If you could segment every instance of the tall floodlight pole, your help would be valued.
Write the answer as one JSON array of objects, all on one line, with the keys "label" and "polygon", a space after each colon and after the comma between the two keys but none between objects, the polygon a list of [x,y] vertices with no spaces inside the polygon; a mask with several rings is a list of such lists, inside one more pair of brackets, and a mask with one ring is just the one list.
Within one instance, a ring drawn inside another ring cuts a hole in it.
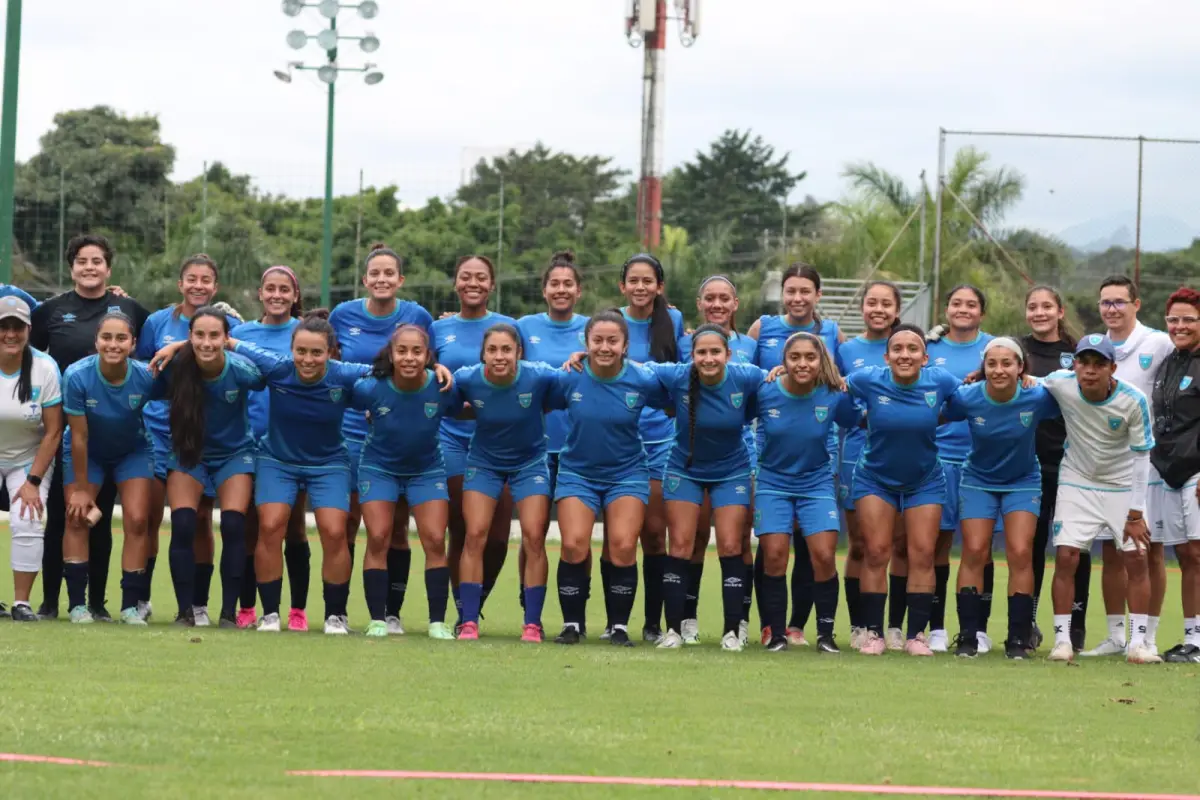
[{"label": "tall floodlight pole", "polygon": [[287,16],[296,17],[307,7],[316,7],[320,14],[329,20],[329,27],[312,36],[299,29],[289,32],[286,39],[289,46],[299,51],[313,39],[326,52],[326,62],[319,66],[308,66],[300,62],[290,62],[285,70],[275,70],[275,76],[285,83],[291,83],[293,70],[316,72],[318,79],[327,84],[327,102],[322,254],[321,305],[330,307],[333,252],[333,167],[335,107],[335,82],[341,72],[362,72],[367,85],[375,85],[383,79],[383,73],[374,69],[376,65],[368,63],[360,67],[345,67],[338,64],[338,42],[346,40],[358,41],[361,49],[368,54],[379,49],[380,41],[372,32],[361,36],[340,36],[337,29],[337,15],[341,10],[356,9],[360,17],[369,20],[377,16],[379,9],[376,0],[364,0],[358,3],[343,3],[336,0],[320,0],[316,2],[301,0],[282,0],[282,10]]},{"label": "tall floodlight pole", "polygon": [[[647,249],[657,248],[661,240],[665,80],[665,52],[668,0],[628,0],[626,12],[626,34],[631,46],[644,47],[643,96],[641,122],[640,173],[637,204],[637,224],[639,236]],[[686,47],[692,46],[699,33],[699,0],[675,0],[682,44]]]},{"label": "tall floodlight pole", "polygon": [[0,283],[11,283],[13,274],[13,245],[16,125],[20,54],[20,34],[22,10],[22,0],[8,0],[7,6],[2,108],[0,123]]}]

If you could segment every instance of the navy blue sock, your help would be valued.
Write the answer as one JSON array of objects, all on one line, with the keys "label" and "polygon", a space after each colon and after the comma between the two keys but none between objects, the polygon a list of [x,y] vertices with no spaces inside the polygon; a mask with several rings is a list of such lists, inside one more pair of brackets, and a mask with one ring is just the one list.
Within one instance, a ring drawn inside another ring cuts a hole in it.
[{"label": "navy blue sock", "polygon": [[307,608],[307,602],[311,578],[311,548],[307,538],[301,541],[285,541],[284,554],[290,594],[290,607],[303,610]]},{"label": "navy blue sock", "polygon": [[383,621],[386,615],[389,586],[389,574],[387,569],[367,569],[362,570],[362,577],[365,599],[370,616],[373,621]]},{"label": "navy blue sock", "polygon": [[461,608],[460,617],[462,622],[478,622],[481,604],[483,587],[481,583],[473,582],[460,582],[459,589],[459,596],[461,600]]},{"label": "navy blue sock", "polygon": [[852,628],[862,627],[861,618],[860,598],[861,586],[859,578],[846,576],[843,580],[845,597]]},{"label": "navy blue sock", "polygon": [[930,630],[945,630],[945,623],[946,607],[948,595],[948,586],[950,574],[950,565],[935,565],[934,569],[935,575],[935,586],[934,601],[931,615]]},{"label": "navy blue sock", "polygon": [[261,582],[257,585],[258,594],[262,601],[263,615],[274,614],[280,614],[282,587],[282,578],[271,581]]},{"label": "navy blue sock", "polygon": [[788,590],[786,575],[768,575],[764,573],[762,577],[761,588],[759,593],[760,603],[765,612],[762,621],[763,625],[771,629],[772,638],[783,637],[786,629],[786,623],[788,599],[787,594]]},{"label": "navy blue sock", "polygon": [[220,516],[220,531],[222,542],[220,565],[222,588],[222,599],[221,616],[232,619],[236,616],[246,558],[245,527],[245,514],[241,512],[222,510]]},{"label": "navy blue sock", "polygon": [[1031,635],[1034,615],[1034,599],[1031,595],[1018,593],[1008,597],[1008,642],[1028,643]]},{"label": "navy blue sock", "polygon": [[888,575],[888,628],[902,629],[908,607],[907,576]]},{"label": "navy blue sock", "polygon": [[745,567],[740,554],[733,556],[723,556],[719,558],[722,576],[722,595],[724,618],[724,633],[738,633],[745,596],[744,584],[745,576]]},{"label": "navy blue sock", "polygon": [[975,586],[961,588],[957,594],[957,608],[960,632],[960,637],[972,642],[979,629],[981,598]]},{"label": "navy blue sock", "polygon": [[887,603],[887,594],[880,592],[870,592],[862,591],[860,595],[860,623],[878,636],[882,637],[884,632],[884,610]]},{"label": "navy blue sock", "polygon": [[687,571],[689,565],[686,559],[665,555],[662,576],[662,596],[667,628],[677,632],[681,631],[686,599]]},{"label": "navy blue sock", "polygon": [[908,618],[907,639],[914,639],[920,633],[924,632],[928,624],[931,614],[933,599],[933,592],[909,592],[908,597]]},{"label": "navy blue sock", "polygon": [[[663,580],[668,558],[666,555],[645,555],[643,559],[642,572],[642,578],[644,593],[644,625],[650,627],[661,627],[664,607],[664,589]],[[680,571],[680,575],[686,575],[685,568]],[[681,594],[683,588],[681,583]]]},{"label": "navy blue sock", "polygon": [[451,591],[459,623],[461,623],[463,619],[463,608],[461,596],[461,584],[457,586],[451,584]]},{"label": "navy blue sock", "polygon": [[684,614],[684,619],[696,619],[697,615],[699,593],[704,569],[704,562],[695,563],[689,562],[687,573],[687,583]]},{"label": "navy blue sock", "polygon": [[157,556],[151,556],[147,558],[146,567],[146,579],[144,583],[144,592],[142,600],[149,602],[151,598],[153,580],[156,564]]},{"label": "navy blue sock", "polygon": [[602,557],[599,563],[604,600],[606,627],[611,627],[613,618],[611,603],[612,563]]},{"label": "navy blue sock", "polygon": [[64,562],[63,570],[67,588],[69,609],[73,609],[78,606],[86,606],[86,593],[89,576],[89,569],[88,562]]},{"label": "navy blue sock", "polygon": [[121,610],[136,609],[138,601],[144,596],[145,592],[144,586],[147,581],[147,575],[145,571],[123,571],[121,582],[122,595]]},{"label": "navy blue sock", "polygon": [[830,580],[814,583],[814,601],[817,619],[817,630],[819,636],[832,636],[838,603],[839,585],[836,573]]},{"label": "navy blue sock", "polygon": [[197,563],[195,567],[195,575],[194,584],[195,586],[193,604],[197,606],[207,606],[209,601],[211,582],[214,571],[214,564]]},{"label": "navy blue sock", "polygon": [[[764,628],[769,626],[770,613],[766,606],[764,592],[764,579],[765,575],[764,566],[764,552],[760,542],[756,547],[753,568],[753,581],[758,599],[757,608],[760,620],[760,626]],[[783,612],[785,620],[787,615],[786,598],[786,588],[785,591],[785,603]]]},{"label": "navy blue sock", "polygon": [[399,616],[405,597],[410,573],[412,553],[410,549],[389,549],[387,556],[387,569],[388,585],[386,603],[386,616]]},{"label": "navy blue sock", "polygon": [[182,508],[171,511],[171,541],[168,555],[172,582],[180,614],[191,614],[195,595],[195,577],[196,567],[193,547],[197,526],[197,510],[189,508]]},{"label": "navy blue sock", "polygon": [[335,584],[325,581],[323,585],[323,592],[325,604],[325,614],[326,620],[331,616],[346,616],[349,591],[349,582]]},{"label": "navy blue sock", "polygon": [[557,570],[557,585],[560,607],[564,623],[569,625],[574,624],[578,630],[582,625],[586,614],[586,600],[584,596],[583,582],[585,576],[586,562],[570,563],[564,559],[560,559]]},{"label": "navy blue sock", "polygon": [[541,625],[541,621],[547,590],[545,585],[539,586],[528,586],[524,588],[525,604],[524,619],[526,625],[531,624]]},{"label": "navy blue sock", "polygon": [[813,607],[813,593],[814,577],[811,559],[806,540],[797,532],[793,537],[795,555],[792,573],[791,593],[792,611],[789,626],[803,630],[806,626]]},{"label": "navy blue sock", "polygon": [[608,607],[611,615],[609,620],[612,626],[622,626],[627,628],[635,600],[638,583],[638,569],[636,563],[623,567],[610,563],[610,583],[608,589]]},{"label": "navy blue sock", "polygon": [[992,609],[992,601],[995,578],[995,563],[990,561],[984,566],[984,572],[983,589],[981,595],[981,600],[980,623],[979,630],[986,633]]},{"label": "navy blue sock", "polygon": [[449,567],[425,569],[425,581],[430,623],[440,622],[444,624],[449,594]]}]

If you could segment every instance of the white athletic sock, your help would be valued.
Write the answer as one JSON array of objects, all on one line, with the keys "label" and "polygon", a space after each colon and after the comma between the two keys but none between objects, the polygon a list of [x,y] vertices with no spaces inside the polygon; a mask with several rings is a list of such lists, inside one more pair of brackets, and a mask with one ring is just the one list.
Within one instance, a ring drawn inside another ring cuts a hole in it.
[{"label": "white athletic sock", "polygon": [[1145,639],[1146,643],[1151,646],[1156,646],[1156,634],[1160,619],[1160,616],[1148,615],[1147,620]]},{"label": "white athletic sock", "polygon": [[1142,614],[1130,614],[1129,647],[1135,647],[1146,642],[1148,615]]},{"label": "white athletic sock", "polygon": [[1070,632],[1071,614],[1060,615],[1056,614],[1053,617],[1055,644],[1064,643],[1070,644]]},{"label": "white athletic sock", "polygon": [[1189,643],[1194,645],[1200,647],[1200,615],[1191,618],[1190,634],[1185,632],[1185,643]]},{"label": "white athletic sock", "polygon": [[1107,615],[1107,624],[1109,633],[1109,637],[1116,645],[1123,646],[1126,644],[1125,621],[1125,614]]}]

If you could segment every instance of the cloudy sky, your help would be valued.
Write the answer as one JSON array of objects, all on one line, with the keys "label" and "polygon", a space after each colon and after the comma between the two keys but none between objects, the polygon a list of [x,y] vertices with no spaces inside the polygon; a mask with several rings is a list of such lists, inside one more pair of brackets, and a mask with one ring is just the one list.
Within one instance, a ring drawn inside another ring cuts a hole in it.
[{"label": "cloudy sky", "polygon": [[[703,0],[703,30],[694,48],[682,48],[673,22],[667,49],[666,163],[678,164],[729,127],[750,128],[791,154],[793,168],[809,172],[797,193],[831,201],[846,193],[839,172],[848,161],[871,160],[914,181],[922,169],[935,173],[938,127],[1200,138],[1200,48],[1194,46],[1200,11],[1197,0],[836,0]],[[369,24],[345,11],[341,21],[346,33],[375,32],[383,46],[371,57],[387,75],[380,85],[368,88],[352,75],[339,81],[335,174],[339,192],[353,191],[363,168],[368,184],[396,183],[407,203],[452,192],[475,157],[537,141],[578,154],[608,153],[622,166],[637,172],[642,59],[623,39],[623,0],[379,0],[383,11]],[[315,34],[325,21],[312,9],[295,19],[284,17],[276,0],[25,0],[17,157],[29,158],[58,110],[107,104],[126,112],[158,114],[165,140],[178,147],[177,177],[196,175],[204,161],[222,160],[234,170],[251,174],[263,189],[297,195],[320,195],[324,139],[324,88],[308,73],[286,86],[271,75],[291,59],[320,60],[315,43],[298,55],[283,42],[288,29],[303,27]],[[974,143],[1028,176],[1028,196],[1010,220],[1055,232],[1096,217],[1131,215],[1135,204],[1136,144],[952,138],[951,146]],[[1200,230],[1200,146],[1146,146],[1146,214],[1174,217]],[[361,54],[351,45],[343,64],[362,63]]]}]

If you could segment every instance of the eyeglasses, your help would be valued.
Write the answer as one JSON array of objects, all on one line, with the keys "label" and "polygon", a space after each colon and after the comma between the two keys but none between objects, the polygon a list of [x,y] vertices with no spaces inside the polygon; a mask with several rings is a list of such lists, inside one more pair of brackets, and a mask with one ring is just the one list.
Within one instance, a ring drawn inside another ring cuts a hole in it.
[{"label": "eyeglasses", "polygon": [[1193,325],[1200,322],[1200,317],[1193,315],[1185,315],[1183,316],[1166,316],[1165,319],[1166,324],[1171,325]]},{"label": "eyeglasses", "polygon": [[1119,299],[1117,300],[1103,300],[1099,301],[1099,308],[1103,310],[1108,310],[1123,311],[1129,303],[1129,301]]}]

